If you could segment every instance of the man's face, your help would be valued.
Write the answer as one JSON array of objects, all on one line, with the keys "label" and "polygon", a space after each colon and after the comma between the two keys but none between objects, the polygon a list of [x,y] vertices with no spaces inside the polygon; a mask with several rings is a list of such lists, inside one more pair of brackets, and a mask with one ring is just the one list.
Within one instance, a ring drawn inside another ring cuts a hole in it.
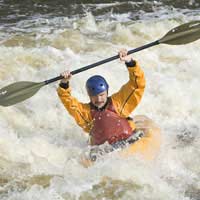
[{"label": "man's face", "polygon": [[90,98],[90,102],[91,100],[92,104],[98,108],[102,108],[106,103],[107,102],[108,92],[106,91],[103,92],[98,94],[99,95],[93,96],[89,96]]}]

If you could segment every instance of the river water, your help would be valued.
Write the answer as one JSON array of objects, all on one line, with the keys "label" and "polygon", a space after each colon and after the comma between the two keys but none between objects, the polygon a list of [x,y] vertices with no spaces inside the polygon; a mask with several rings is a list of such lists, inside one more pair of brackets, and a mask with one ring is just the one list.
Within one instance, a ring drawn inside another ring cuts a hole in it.
[{"label": "river water", "polygon": [[[158,157],[153,161],[147,162],[137,157],[122,158],[114,152],[97,161],[92,167],[84,168],[80,163],[80,156],[90,150],[87,144],[88,137],[75,123],[65,110],[56,94],[57,82],[43,88],[31,98],[19,104],[9,107],[0,107],[0,200],[91,200],[95,199],[102,200],[200,200],[200,194],[200,95],[199,91],[200,83],[200,41],[181,46],[161,45],[144,50],[133,55],[145,72],[147,85],[143,99],[132,115],[146,115],[155,121],[162,130],[162,145]],[[161,38],[164,34],[176,26],[194,20],[200,20],[200,0],[126,1],[61,1],[22,1],[10,0],[6,1],[0,0],[0,88],[17,81],[28,81],[39,82],[56,76],[66,69],[73,70],[117,54],[118,50],[123,47],[130,50]],[[118,61],[114,61],[76,75],[72,78],[71,85],[73,89],[73,95],[82,101],[87,102],[88,100],[84,84],[88,77],[95,74],[104,75],[110,84],[110,94],[117,91],[122,84],[128,80],[126,67]]]}]

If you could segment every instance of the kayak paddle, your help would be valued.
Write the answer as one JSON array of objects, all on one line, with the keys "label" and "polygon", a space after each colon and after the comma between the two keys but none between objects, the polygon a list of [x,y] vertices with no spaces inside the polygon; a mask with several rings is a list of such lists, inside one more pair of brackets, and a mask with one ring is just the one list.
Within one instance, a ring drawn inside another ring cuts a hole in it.
[{"label": "kayak paddle", "polygon": [[[159,44],[177,45],[181,45],[193,42],[194,41],[200,39],[200,20],[183,24],[171,30],[165,35],[160,39],[153,42],[140,47],[136,48],[132,50],[128,51],[128,55],[142,50]],[[11,84],[1,89],[0,90],[0,105],[3,106],[10,106],[25,100],[29,98],[35,94],[40,88],[46,85],[59,80],[63,78],[62,76],[59,76],[42,82],[36,83],[34,82],[22,81]],[[71,72],[72,75],[82,72],[100,65],[114,60],[119,58],[119,54],[115,56],[111,57],[78,69]]]}]

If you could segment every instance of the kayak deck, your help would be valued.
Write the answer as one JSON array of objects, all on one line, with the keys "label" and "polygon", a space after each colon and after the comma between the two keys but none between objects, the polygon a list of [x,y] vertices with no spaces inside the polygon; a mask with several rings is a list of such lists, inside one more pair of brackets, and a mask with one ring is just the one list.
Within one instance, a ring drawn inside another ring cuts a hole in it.
[{"label": "kayak deck", "polygon": [[[138,115],[133,118],[137,128],[135,129],[141,130],[144,132],[144,136],[140,139],[132,144],[128,145],[127,147],[123,148],[119,151],[119,153],[122,157],[126,157],[130,156],[137,155],[144,159],[145,160],[152,160],[156,157],[159,152],[161,143],[161,136],[160,129],[151,119],[147,117],[142,115]],[[88,167],[94,163],[89,159],[84,157],[83,159],[82,157],[81,163],[84,167]]]},{"label": "kayak deck", "polygon": [[160,128],[150,119],[144,116],[136,116],[136,118],[134,119],[137,129],[142,130],[143,130],[145,134],[144,135],[141,139],[132,144],[131,144],[126,148],[124,149],[119,153],[123,156],[128,156],[132,155],[137,154],[143,158],[147,160],[151,160],[155,158],[159,152],[161,143],[161,137]]}]

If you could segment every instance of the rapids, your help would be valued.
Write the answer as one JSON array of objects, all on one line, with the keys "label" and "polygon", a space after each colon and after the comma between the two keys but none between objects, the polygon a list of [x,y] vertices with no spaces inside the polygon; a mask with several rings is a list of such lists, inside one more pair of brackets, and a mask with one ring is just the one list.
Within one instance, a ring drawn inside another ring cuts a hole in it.
[{"label": "rapids", "polygon": [[[65,110],[58,97],[56,91],[58,84],[52,84],[43,88],[31,98],[26,101],[10,107],[0,107],[0,200],[39,200],[43,199],[54,200],[91,200],[95,199],[144,200],[200,200],[200,192],[200,95],[199,91],[200,83],[200,40],[183,46],[159,45],[132,55],[140,64],[145,73],[147,85],[141,102],[132,115],[144,114],[154,120],[162,130],[162,146],[158,157],[155,161],[146,163],[138,157],[122,158],[114,152],[97,161],[92,167],[84,168],[80,163],[81,155],[90,152],[87,143],[88,137],[77,125]],[[11,11],[6,15],[7,4],[1,1],[1,15],[2,19],[0,29],[0,88],[17,81],[42,81],[58,75],[66,69],[73,70],[117,54],[119,48],[125,48],[129,50],[161,38],[167,32],[174,27],[192,20],[200,20],[200,5],[198,1],[191,0],[182,7],[168,1],[154,1],[153,5],[148,1],[129,2],[129,4],[110,1],[98,5],[91,2],[87,4],[73,4],[76,13],[69,13],[73,16],[58,13],[56,7],[46,7],[47,12],[38,13],[27,6],[20,10],[13,0],[13,10],[19,13],[17,19]],[[76,75],[72,78],[71,85],[74,95],[81,101],[87,102],[89,100],[85,89],[85,82],[90,75],[98,74],[103,75],[110,84],[110,94],[117,91],[128,79],[126,67],[118,61],[114,61]],[[140,12],[130,13],[130,4],[134,9],[141,8]],[[32,5],[45,10],[44,4],[36,3]],[[122,9],[121,13],[116,11]]]}]

